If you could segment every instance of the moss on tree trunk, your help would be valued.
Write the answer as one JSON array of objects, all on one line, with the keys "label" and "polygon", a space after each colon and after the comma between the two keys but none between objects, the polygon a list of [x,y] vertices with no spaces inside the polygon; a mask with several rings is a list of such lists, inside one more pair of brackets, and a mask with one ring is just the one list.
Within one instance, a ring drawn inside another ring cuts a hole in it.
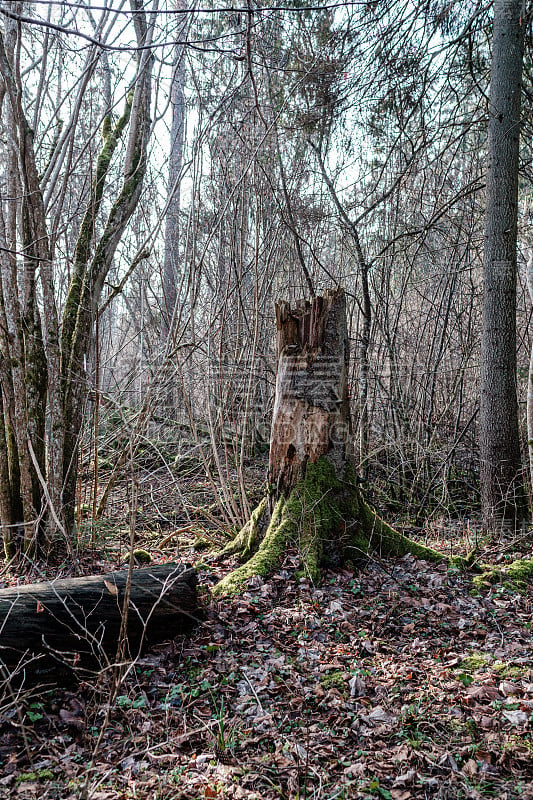
[{"label": "moss on tree trunk", "polygon": [[337,478],[334,465],[323,456],[316,464],[308,463],[305,478],[298,482],[289,495],[278,499],[271,514],[269,514],[267,498],[263,499],[237,537],[222,552],[220,556],[237,553],[248,560],[219,582],[212,591],[216,597],[238,593],[250,578],[257,575],[266,577],[278,567],[284,554],[289,547],[297,547],[300,554],[302,573],[315,581],[319,579],[321,567],[336,567],[342,564],[357,562],[373,554],[399,556],[410,552],[418,558],[436,562],[446,560],[444,554],[422,545],[404,536],[386,523],[365,501],[349,473],[344,481]]},{"label": "moss on tree trunk", "polygon": [[276,502],[272,514],[268,514],[268,503],[266,497],[262,500],[236,538],[222,551],[221,556],[238,553],[247,560],[243,564],[219,582],[212,591],[216,597],[239,592],[250,578],[257,574],[265,577],[278,567],[288,547],[297,547],[300,554],[302,575],[306,575],[314,581],[319,580],[321,567],[335,567],[360,561],[373,554],[381,556],[401,556],[408,553],[427,561],[447,561],[446,555],[405,537],[389,525],[367,504],[350,474],[343,481],[337,478],[333,464],[326,458],[321,458],[316,464],[308,463],[306,477],[297,483],[287,498],[282,497]]},{"label": "moss on tree trunk", "polygon": [[[254,575],[265,577],[277,569],[288,548],[299,549],[302,573],[317,582],[321,568],[352,564],[372,556],[401,556],[409,553],[420,559],[466,567],[473,566],[474,552],[466,558],[450,557],[407,538],[385,522],[367,502],[357,484],[348,393],[349,355],[344,293],[336,289],[309,302],[298,302],[293,308],[282,302],[276,308],[278,332],[278,367],[269,459],[269,492],[253,512],[244,527],[218,556],[239,555],[244,563],[218,583],[212,591],[215,597],[238,593]],[[500,570],[484,566],[484,573],[474,580],[481,584],[500,580],[520,588],[533,578],[533,561],[522,559]]]}]

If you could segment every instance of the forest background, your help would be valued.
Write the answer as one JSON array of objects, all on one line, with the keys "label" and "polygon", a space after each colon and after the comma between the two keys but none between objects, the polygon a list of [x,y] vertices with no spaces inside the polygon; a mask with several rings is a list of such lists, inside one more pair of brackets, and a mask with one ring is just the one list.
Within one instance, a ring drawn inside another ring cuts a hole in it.
[{"label": "forest background", "polygon": [[[188,469],[205,472],[208,491],[224,524],[239,527],[251,513],[246,467],[268,444],[276,364],[273,302],[309,296],[338,285],[346,287],[353,358],[351,396],[356,432],[358,470],[376,503],[414,527],[441,518],[471,519],[480,511],[479,400],[492,14],[484,3],[360,3],[335,6],[223,9],[91,7],[39,3],[28,17],[23,5],[3,3],[3,67],[2,378],[5,433],[0,442],[2,524],[7,552],[32,551],[39,539],[71,541],[74,528],[100,526],[120,470],[134,461],[145,513],[170,523],[172,511],[151,487],[180,493]],[[504,444],[523,485],[529,485],[526,406],[530,335],[526,268],[530,251],[529,129],[530,31],[520,15],[518,25],[525,43],[520,131],[518,267],[509,267],[517,298],[517,368],[510,353],[504,414],[517,424]],[[504,475],[492,504],[504,510],[516,488]],[[102,473],[114,466],[111,482]]]},{"label": "forest background", "polygon": [[[364,496],[396,527],[450,555],[479,551],[502,566],[529,553],[533,383],[530,370],[533,267],[531,164],[532,37],[529,5],[513,0],[361,0],[357,2],[218,5],[154,2],[2,2],[0,54],[0,516],[6,560],[4,582],[104,571],[143,544],[139,558],[180,561],[211,545],[220,548],[249,520],[265,489],[277,363],[274,303],[318,296],[337,286],[345,289],[352,358],[349,379],[357,471]],[[209,619],[188,645],[175,643],[129,665],[103,663],[98,684],[72,694],[17,695],[4,675],[0,755],[9,765],[2,788],[44,792],[66,787],[76,796],[137,797],[159,790],[162,797],[232,796],[409,798],[439,790],[442,797],[528,797],[531,661],[524,644],[530,628],[528,598],[504,587],[472,598],[470,579],[405,558],[384,581],[378,558],[357,579],[349,566],[319,588],[297,574],[291,551],[272,581],[251,581],[243,599],[210,606]],[[257,763],[249,785],[196,758],[207,742],[239,759],[252,741],[253,727],[273,770]],[[285,688],[282,726],[265,718],[267,676]],[[225,571],[204,556],[203,582],[212,587]],[[180,764],[161,781],[157,760],[174,752]],[[382,757],[387,745],[396,760],[394,781]],[[139,752],[156,727],[166,740]],[[356,630],[347,609],[369,619]],[[283,650],[294,632],[299,649]],[[427,641],[411,634],[428,625]],[[369,742],[353,756],[353,740]]]}]

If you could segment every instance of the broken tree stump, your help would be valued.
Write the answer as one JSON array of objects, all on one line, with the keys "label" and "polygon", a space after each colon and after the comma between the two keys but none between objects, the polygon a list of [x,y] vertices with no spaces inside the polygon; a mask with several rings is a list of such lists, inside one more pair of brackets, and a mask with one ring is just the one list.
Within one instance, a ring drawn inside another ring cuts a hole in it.
[{"label": "broken tree stump", "polygon": [[[22,669],[23,665],[35,664],[27,670],[46,675],[53,671],[53,662],[59,671],[62,666],[75,666],[81,661],[85,664],[102,664],[106,657],[116,655],[122,624],[125,594],[128,580],[128,569],[106,574],[56,580],[8,588],[0,590],[0,667],[4,670]],[[128,606],[126,630],[129,652],[133,657],[147,644],[174,636],[191,628],[201,617],[196,595],[197,573],[188,565],[173,564],[153,566],[132,571]]]},{"label": "broken tree stump", "polygon": [[357,483],[348,390],[349,360],[349,342],[344,291],[340,288],[324,292],[324,296],[289,304],[284,302],[276,304],[278,364],[269,457],[268,492],[234,540],[223,549],[219,555],[236,554],[245,562],[213,587],[212,595],[221,597],[239,592],[251,577],[269,575],[279,564],[289,546],[297,547],[301,558],[302,573],[318,582],[322,567],[337,567],[344,563],[353,563],[370,555],[402,555],[409,552],[421,558],[437,561],[446,559],[443,554],[408,539],[388,525],[367,503]]}]

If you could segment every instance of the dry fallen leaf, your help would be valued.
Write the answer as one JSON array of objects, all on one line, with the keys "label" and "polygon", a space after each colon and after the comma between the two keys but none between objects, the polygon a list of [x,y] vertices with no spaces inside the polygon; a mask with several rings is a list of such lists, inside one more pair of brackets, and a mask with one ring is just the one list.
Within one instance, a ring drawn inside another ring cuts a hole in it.
[{"label": "dry fallen leaf", "polygon": [[469,777],[472,777],[478,773],[478,767],[476,762],[472,759],[468,759],[464,765],[463,764],[462,772]]},{"label": "dry fallen leaf", "polygon": [[[491,594],[469,598],[470,580],[457,575],[449,582],[445,569],[442,592],[420,562],[401,560],[393,581],[372,565],[358,577],[355,593],[350,575],[331,573],[322,588],[293,580],[292,571],[300,566],[296,554],[290,572],[249,584],[244,597],[211,607],[205,623],[184,640],[161,644],[137,661],[138,668],[125,679],[127,697],[150,698],[150,708],[113,707],[95,768],[94,781],[103,779],[112,762],[134,777],[138,796],[152,797],[179,773],[179,796],[204,800],[275,800],[276,791],[264,783],[266,777],[283,782],[288,798],[304,791],[310,796],[334,796],[341,785],[376,788],[375,794],[395,800],[454,795],[458,786],[497,781],[498,797],[512,796],[519,771],[527,775],[528,756],[525,718],[533,714],[533,686],[530,672],[530,606],[522,598],[495,611]],[[32,747],[34,731],[44,756],[48,736],[53,752],[69,753],[60,760],[36,760],[35,771],[51,767],[58,782],[79,781],[103,713],[94,700],[94,688],[88,685],[71,693],[55,692],[32,710],[39,721],[27,728]],[[19,745],[15,709],[6,709],[7,734],[0,730],[0,757],[9,769],[9,753],[20,753],[12,774],[0,779],[0,789],[18,798],[16,777],[23,769],[24,747]],[[231,752],[245,768],[217,763],[213,752],[205,750],[219,733],[213,710],[223,710],[224,735],[232,738]],[[493,660],[514,664],[510,644],[516,642],[516,662],[523,665],[523,676],[506,680],[498,669],[488,669]],[[419,723],[427,722],[428,749],[416,750],[405,738]],[[109,563],[101,562],[105,592],[118,603]],[[453,723],[453,738],[436,734],[449,723]],[[471,745],[471,721],[477,729],[475,755]],[[106,800],[118,800],[121,787],[106,793]],[[460,617],[471,622],[458,637]],[[512,701],[519,715],[506,708],[505,697]],[[218,565],[208,576],[209,586],[217,577]],[[400,587],[417,585],[416,596]],[[479,794],[472,788],[471,800]]]},{"label": "dry fallen leaf", "polygon": [[520,694],[520,689],[513,683],[504,679],[499,685],[499,691],[505,696],[511,696]]},{"label": "dry fallen leaf", "polygon": [[513,725],[520,726],[524,726],[528,723],[529,717],[527,713],[520,710],[511,710],[507,711],[503,711],[503,716]]},{"label": "dry fallen leaf", "polygon": [[396,787],[404,787],[412,784],[416,780],[417,776],[417,772],[415,769],[411,769],[406,772],[400,775],[394,780],[393,785]]},{"label": "dry fallen leaf", "polygon": [[389,713],[384,709],[380,706],[376,706],[368,715],[362,715],[362,717],[365,721],[375,725],[378,724],[386,724],[391,725],[397,723],[397,717],[394,715]]},{"label": "dry fallen leaf", "polygon": [[390,793],[392,800],[411,800],[412,796],[410,790],[396,789],[393,788]]},{"label": "dry fallen leaf", "polygon": [[438,762],[439,766],[448,767],[455,773],[460,772],[456,761],[452,754],[448,752],[446,752],[439,758]]},{"label": "dry fallen leaf", "polygon": [[485,685],[473,685],[468,688],[466,694],[468,698],[479,700],[487,699],[492,700],[501,699],[500,693],[495,686]]},{"label": "dry fallen leaf", "polygon": [[85,729],[85,721],[81,718],[66,709],[59,709],[59,715],[60,719],[67,725],[72,728],[76,730],[81,731]]},{"label": "dry fallen leaf", "polygon": [[483,760],[480,765],[480,772],[485,775],[489,776],[496,777],[500,774],[500,770],[494,765]]},{"label": "dry fallen leaf", "polygon": [[393,759],[396,762],[408,761],[410,754],[409,748],[405,745],[401,745],[398,749],[394,754]]},{"label": "dry fallen leaf", "polygon": [[352,697],[360,697],[365,695],[365,682],[357,675],[352,677],[349,681],[350,695]]},{"label": "dry fallen leaf", "polygon": [[345,776],[350,777],[362,777],[365,773],[365,767],[364,763],[360,762],[356,762],[345,768],[344,771]]}]

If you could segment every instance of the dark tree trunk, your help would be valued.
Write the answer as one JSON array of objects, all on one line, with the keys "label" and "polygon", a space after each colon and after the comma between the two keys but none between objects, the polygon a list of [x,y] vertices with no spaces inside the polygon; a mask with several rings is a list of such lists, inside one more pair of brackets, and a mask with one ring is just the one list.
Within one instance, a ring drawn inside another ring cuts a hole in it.
[{"label": "dark tree trunk", "polygon": [[343,562],[357,560],[371,552],[397,554],[412,552],[423,559],[442,560],[443,556],[402,536],[389,526],[368,505],[357,488],[348,392],[349,350],[344,292],[340,289],[327,292],[324,297],[315,297],[311,302],[301,301],[292,308],[286,303],[277,304],[276,311],[278,338],[278,368],[269,460],[269,494],[253,512],[250,519],[234,540],[221,554],[237,553],[249,560],[219,583],[214,590],[215,595],[235,593],[251,576],[268,574],[279,562],[288,546],[297,546],[301,555],[303,573],[317,580],[321,566],[338,566]]},{"label": "dark tree trunk", "polygon": [[[49,673],[52,659],[59,665],[76,665],[82,655],[82,661],[101,662],[107,653],[112,656],[116,653],[123,624],[124,601],[128,580],[128,570],[122,570],[109,574],[39,583],[0,590],[0,665],[11,669],[29,663],[34,655],[40,657],[29,666],[28,672]],[[196,590],[197,578],[195,570],[180,564],[154,566],[132,571],[126,629],[130,655],[134,655],[147,643],[171,637],[191,627],[199,618]]]},{"label": "dark tree trunk", "polygon": [[489,118],[486,224],[485,229],[483,325],[481,356],[480,452],[481,497],[484,522],[489,529],[505,523],[515,524],[527,515],[520,450],[516,377],[516,301],[518,181],[521,91],[525,20],[522,16],[523,0],[494,0],[494,25]]}]

